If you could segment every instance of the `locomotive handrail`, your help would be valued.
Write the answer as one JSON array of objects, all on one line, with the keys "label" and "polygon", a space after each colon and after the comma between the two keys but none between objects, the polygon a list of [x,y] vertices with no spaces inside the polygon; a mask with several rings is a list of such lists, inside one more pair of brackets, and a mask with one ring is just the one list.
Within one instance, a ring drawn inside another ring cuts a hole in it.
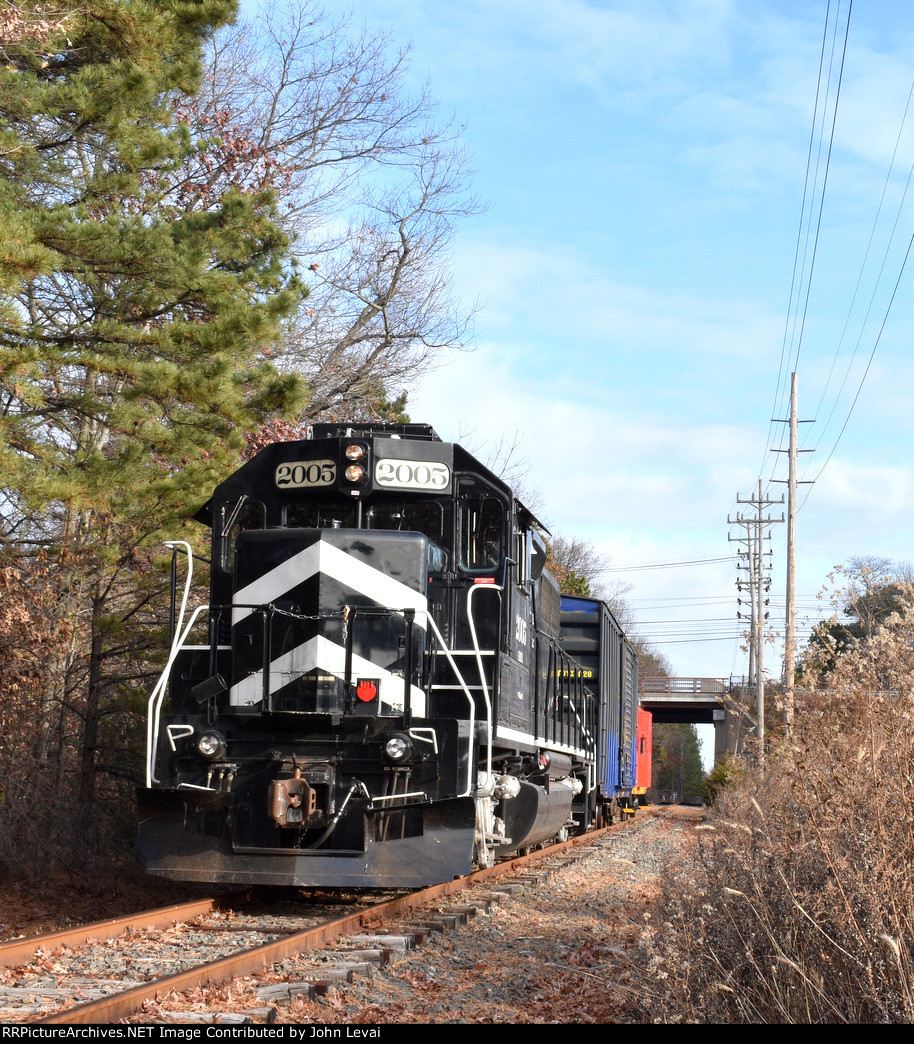
[{"label": "locomotive handrail", "polygon": [[[193,575],[193,550],[188,542],[180,540],[164,541],[164,546],[172,549],[171,598],[171,628],[170,639],[174,641],[174,636],[181,631],[191,588]],[[185,549],[188,562],[187,575],[179,615],[176,623],[174,619],[174,609],[176,590],[176,558],[179,547]]]},{"label": "locomotive handrail", "polygon": [[468,774],[466,791],[458,796],[472,796],[473,774],[472,745],[475,728],[475,703],[467,685],[439,629],[428,609],[418,609],[419,613],[425,616],[445,656],[453,671],[455,676],[467,699],[469,707],[469,735]]},{"label": "locomotive handrail", "polygon": [[[408,798],[419,798],[428,801],[428,793],[425,791],[412,791],[410,792],[396,793],[388,795],[368,796],[372,805],[377,802],[400,800]],[[412,806],[403,806],[407,808]]]},{"label": "locomotive handrail", "polygon": [[476,591],[482,589],[489,591],[503,592],[503,586],[487,584],[482,587],[474,585],[467,589],[467,615],[473,648],[477,663],[480,679],[480,685],[486,708],[487,734],[486,776],[488,780],[491,776],[492,764],[493,724],[493,710],[484,671],[481,652],[478,640],[472,609],[473,596]]},{"label": "locomotive handrail", "polygon": [[[484,671],[481,652],[476,631],[472,608],[473,594],[481,588],[474,585],[467,590],[467,616],[480,679],[480,685],[486,707],[487,724],[486,767],[485,785],[487,789],[493,784],[492,773],[492,750],[494,739],[493,710]],[[484,824],[480,824],[480,838],[483,846],[485,857],[485,864],[490,865],[489,849],[486,830],[482,828]],[[482,589],[498,591],[499,597],[503,591],[503,586],[486,584]],[[494,861],[494,844],[493,849],[492,861]],[[469,740],[472,745],[472,732]]]},{"label": "locomotive handrail", "polygon": [[[371,607],[368,612],[385,612],[395,615],[406,617],[406,613],[411,611],[417,616],[424,616],[449,664],[467,700],[469,708],[469,732],[470,754],[468,758],[468,774],[466,791],[457,796],[472,796],[473,778],[472,740],[475,729],[475,703],[469,688],[460,671],[446,642],[428,608],[418,608],[414,610],[382,609]],[[475,653],[478,659],[483,653],[475,642]],[[483,679],[483,689],[486,696],[486,703],[490,706],[485,684]],[[491,715],[489,715],[490,731],[491,735]],[[491,585],[486,585],[491,589]]]},{"label": "locomotive handrail", "polygon": [[[160,716],[171,668],[201,612],[210,609],[209,605],[197,607],[183,631],[176,634],[167,662],[149,698],[147,720],[147,743],[146,786],[150,787],[161,780],[155,775],[155,755],[157,750]],[[466,790],[458,796],[471,796],[473,791],[473,769],[472,746],[475,729],[475,702],[467,684],[430,612],[426,609],[421,609],[416,612],[426,618],[467,700],[469,711],[469,751]],[[467,609],[473,646],[473,650],[480,676],[480,683],[485,704],[487,732],[486,763],[487,776],[491,774],[493,733],[492,706],[482,662],[483,651],[479,645],[472,613],[472,594],[478,589],[475,585],[468,590]],[[187,605],[184,600],[179,620],[182,624]],[[487,590],[503,591],[502,586],[486,585]],[[405,611],[393,609],[387,611],[405,617]],[[264,613],[276,607],[270,606],[258,606]]]},{"label": "locomotive handrail", "polygon": [[154,773],[155,754],[158,744],[159,721],[170,672],[178,653],[184,645],[185,641],[201,613],[210,609],[209,605],[202,605],[195,609],[183,632],[176,635],[165,666],[149,698],[147,710],[147,737],[146,788],[151,788],[153,784],[160,782]]},{"label": "locomotive handrail", "polygon": [[404,670],[404,706],[409,714],[414,689],[419,690],[419,685],[412,685],[412,676],[415,672],[412,663],[412,631],[415,613],[411,608],[399,609],[388,607],[354,605],[348,604],[338,611],[313,614],[298,612],[280,607],[271,602],[257,603],[242,603],[234,600],[231,604],[211,607],[214,613],[245,611],[245,619],[253,615],[259,616],[261,621],[263,653],[261,666],[244,680],[253,681],[260,686],[260,698],[264,708],[269,711],[272,707],[271,675],[274,663],[272,652],[272,621],[277,616],[296,621],[323,621],[341,619],[344,625],[344,634],[342,675],[338,677],[347,687],[351,686],[353,646],[356,616],[399,616],[404,618],[406,623],[406,664]]}]

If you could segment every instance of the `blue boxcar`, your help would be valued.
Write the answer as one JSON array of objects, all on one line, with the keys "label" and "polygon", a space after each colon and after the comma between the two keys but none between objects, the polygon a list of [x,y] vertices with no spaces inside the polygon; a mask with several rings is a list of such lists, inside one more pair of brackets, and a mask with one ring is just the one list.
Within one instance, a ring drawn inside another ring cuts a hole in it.
[{"label": "blue boxcar", "polygon": [[637,754],[638,664],[636,653],[625,637],[619,624],[605,603],[596,599],[563,595],[561,602],[561,641],[563,648],[583,666],[585,684],[597,697],[602,716],[599,726],[599,741],[597,765],[599,798],[596,808],[603,809],[603,819],[634,811],[633,791],[636,786]]}]

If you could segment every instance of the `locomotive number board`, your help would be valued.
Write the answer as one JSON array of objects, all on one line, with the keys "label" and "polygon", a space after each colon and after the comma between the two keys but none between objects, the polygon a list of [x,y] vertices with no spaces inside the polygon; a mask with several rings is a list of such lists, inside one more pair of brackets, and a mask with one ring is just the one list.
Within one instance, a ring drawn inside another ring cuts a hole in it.
[{"label": "locomotive number board", "polygon": [[447,488],[450,483],[450,469],[447,464],[441,462],[408,460],[388,458],[384,458],[376,460],[374,477],[377,486],[385,488],[439,491]]},{"label": "locomotive number board", "polygon": [[276,485],[280,488],[307,488],[332,486],[336,479],[336,462],[328,459],[321,460],[285,462],[277,466],[275,476]]}]

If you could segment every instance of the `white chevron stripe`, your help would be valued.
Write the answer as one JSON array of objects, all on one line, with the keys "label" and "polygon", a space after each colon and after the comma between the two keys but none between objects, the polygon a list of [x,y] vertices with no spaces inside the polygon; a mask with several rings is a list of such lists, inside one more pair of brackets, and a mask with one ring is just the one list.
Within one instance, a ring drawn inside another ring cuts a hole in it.
[{"label": "white chevron stripe", "polygon": [[[428,605],[425,596],[368,564],[323,541],[318,541],[267,572],[236,592],[232,601],[237,605],[269,605],[318,572],[325,574],[385,607],[400,609],[411,608],[424,611]],[[254,610],[239,607],[233,609],[232,618],[233,627],[248,617]],[[424,615],[420,612],[415,621],[422,628],[426,627]]]},{"label": "white chevron stripe", "polygon": [[[270,665],[269,691],[271,695],[307,672],[316,669],[341,679],[345,676],[345,649],[321,636],[317,636],[272,661]],[[352,677],[366,677],[379,680],[383,703],[396,710],[403,710],[403,679],[379,667],[363,657],[352,654]],[[251,706],[261,701],[263,694],[263,671],[259,670],[231,687],[229,694],[230,706]],[[424,690],[411,686],[411,710],[418,716],[424,716],[426,707]]]},{"label": "white chevron stripe", "polygon": [[[236,592],[233,597],[233,603],[240,604],[267,605],[275,601],[291,589],[306,580],[318,571],[320,558],[320,542],[316,542],[278,565]],[[232,626],[244,621],[253,611],[249,608],[232,608]]]}]

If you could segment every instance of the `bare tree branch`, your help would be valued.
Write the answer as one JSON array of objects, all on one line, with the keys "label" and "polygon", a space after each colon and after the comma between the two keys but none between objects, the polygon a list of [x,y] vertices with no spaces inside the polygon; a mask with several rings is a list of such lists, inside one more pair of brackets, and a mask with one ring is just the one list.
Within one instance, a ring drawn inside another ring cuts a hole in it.
[{"label": "bare tree branch", "polygon": [[482,209],[469,190],[470,174],[458,127],[437,123],[427,86],[413,96],[406,90],[407,52],[392,50],[386,34],[352,33],[348,22],[328,22],[308,0],[260,7],[250,21],[223,31],[211,45],[206,90],[192,103],[184,103],[183,116],[201,142],[211,140],[213,148],[201,148],[194,165],[182,170],[174,188],[176,205],[200,204],[228,183],[252,191],[270,189],[276,195],[299,262],[308,270],[309,298],[289,329],[279,356],[281,364],[305,374],[314,395],[307,416],[348,415],[368,410],[383,390],[400,391],[449,350],[469,347],[474,310],[454,300],[450,284],[450,250],[458,221]]}]

